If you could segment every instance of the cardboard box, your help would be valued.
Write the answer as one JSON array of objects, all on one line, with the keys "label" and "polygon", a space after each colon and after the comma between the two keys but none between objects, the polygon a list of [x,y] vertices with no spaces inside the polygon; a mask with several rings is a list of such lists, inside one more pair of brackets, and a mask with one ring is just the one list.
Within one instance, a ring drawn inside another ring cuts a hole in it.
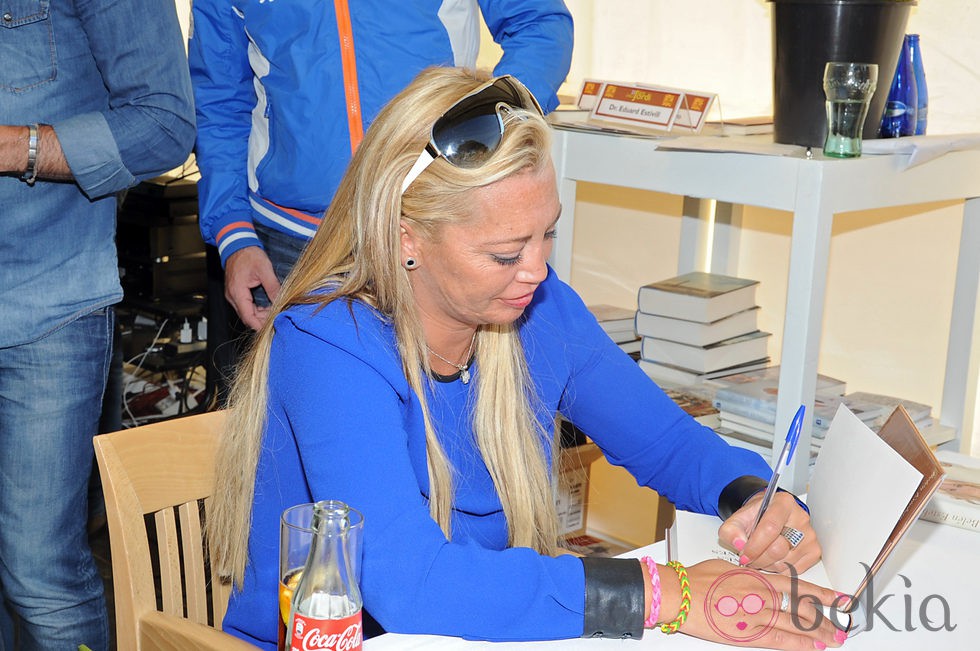
[{"label": "cardboard box", "polygon": [[556,500],[556,508],[559,520],[559,531],[563,536],[584,534],[586,530],[590,465],[603,455],[595,443],[587,443],[578,446],[562,449],[559,461],[560,469]]},{"label": "cardboard box", "polygon": [[568,535],[563,538],[564,549],[581,556],[600,557],[614,557],[634,549],[634,545],[608,537],[587,533],[576,535]]}]

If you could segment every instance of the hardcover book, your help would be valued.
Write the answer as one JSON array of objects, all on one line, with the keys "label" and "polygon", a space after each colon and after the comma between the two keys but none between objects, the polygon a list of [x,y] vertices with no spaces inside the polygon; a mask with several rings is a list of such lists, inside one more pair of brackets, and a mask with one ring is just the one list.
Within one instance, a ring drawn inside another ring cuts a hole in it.
[{"label": "hardcover book", "polygon": [[922,519],[974,531],[980,532],[980,459],[963,454],[950,451],[939,451],[936,456],[946,472],[946,477],[922,513]]},{"label": "hardcover book", "polygon": [[755,436],[736,430],[734,430],[723,424],[716,428],[716,433],[723,439],[731,445],[749,450],[755,452],[764,458],[767,462],[771,462],[772,451],[771,446],[771,441],[766,441]]},{"label": "hardcover book", "polygon": [[638,339],[634,328],[635,316],[635,311],[615,306],[605,304],[590,305],[588,308],[603,329],[615,343],[620,344]]},{"label": "hardcover book", "polygon": [[733,423],[743,424],[764,433],[767,440],[771,442],[773,438],[774,428],[774,424],[730,410],[725,410],[722,412],[723,418]]},{"label": "hardcover book", "polygon": [[681,386],[687,386],[698,385],[728,375],[763,369],[769,366],[770,360],[767,356],[766,358],[748,363],[707,373],[699,373],[667,364],[663,364],[642,359],[638,360],[639,366],[646,374],[659,383],[666,383]]},{"label": "hardcover book", "polygon": [[840,404],[844,404],[849,410],[863,422],[870,425],[878,418],[882,418],[882,423],[895,410],[882,404],[867,402],[852,394],[840,396],[818,394],[815,398],[814,405],[814,418],[813,423],[815,432],[819,430],[826,431],[836,414]]},{"label": "hardcover book", "polygon": [[768,354],[767,346],[770,333],[759,331],[750,333],[701,347],[689,345],[667,340],[644,337],[641,349],[641,357],[646,360],[676,366],[697,373],[706,373],[766,358]]},{"label": "hardcover book", "polygon": [[[955,427],[941,424],[938,418],[930,417],[930,418],[916,422],[916,427],[929,445],[934,448],[955,439],[957,431]],[[872,425],[872,429],[876,429],[877,421]]]},{"label": "hardcover book", "polygon": [[704,272],[692,272],[676,277],[642,286],[638,293],[638,306],[640,312],[704,323],[710,323],[755,306],[755,297],[758,281]]},{"label": "hardcover book", "polygon": [[762,441],[771,448],[774,436],[774,426],[771,424],[745,417],[727,411],[723,412],[719,411],[720,417],[721,425],[729,429],[749,435]]},{"label": "hardcover book", "polygon": [[631,339],[616,342],[620,349],[621,349],[628,354],[639,356],[641,348],[641,339],[635,337]]},{"label": "hardcover book", "polygon": [[597,320],[602,328],[608,332],[612,331],[633,330],[633,324],[636,311],[621,307],[605,304],[596,304],[588,306],[589,310]]},{"label": "hardcover book", "polygon": [[706,123],[705,135],[723,135],[727,136],[772,133],[774,128],[773,116],[752,116],[750,117],[732,118],[721,121],[710,121]]},{"label": "hardcover book", "polygon": [[706,346],[727,339],[759,330],[757,320],[759,308],[754,306],[748,309],[709,323],[702,323],[665,316],[637,312],[635,316],[635,330],[638,335],[668,340],[695,346]]}]

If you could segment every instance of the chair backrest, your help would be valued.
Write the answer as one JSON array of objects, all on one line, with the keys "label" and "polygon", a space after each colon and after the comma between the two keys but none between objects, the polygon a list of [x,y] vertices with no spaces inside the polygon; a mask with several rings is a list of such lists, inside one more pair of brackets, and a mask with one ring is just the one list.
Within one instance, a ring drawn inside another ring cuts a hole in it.
[{"label": "chair backrest", "polygon": [[203,535],[203,523],[213,487],[216,450],[225,414],[221,410],[155,423],[95,437],[94,445],[105,495],[113,576],[117,648],[131,650],[197,648],[255,648],[213,629],[220,629],[231,586],[210,574],[209,555]]}]

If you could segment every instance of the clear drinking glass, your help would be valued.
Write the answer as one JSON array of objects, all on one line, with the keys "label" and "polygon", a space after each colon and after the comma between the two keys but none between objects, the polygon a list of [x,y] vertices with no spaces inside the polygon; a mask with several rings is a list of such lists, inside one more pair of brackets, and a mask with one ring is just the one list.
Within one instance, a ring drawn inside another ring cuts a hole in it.
[{"label": "clear drinking glass", "polygon": [[[293,591],[298,583],[308,556],[310,547],[314,534],[312,527],[313,503],[305,503],[288,508],[282,513],[280,527],[279,572],[279,649],[283,650],[286,646],[286,633],[291,607]],[[347,531],[347,550],[355,580],[360,584],[363,527],[364,521],[362,514],[340,501],[327,501],[329,508],[344,509],[348,512],[349,525]]]},{"label": "clear drinking glass", "polygon": [[826,97],[827,135],[823,151],[826,156],[841,158],[853,158],[861,155],[861,143],[863,128],[870,101],[877,86],[878,64],[846,62],[828,62],[825,67],[823,82]]}]

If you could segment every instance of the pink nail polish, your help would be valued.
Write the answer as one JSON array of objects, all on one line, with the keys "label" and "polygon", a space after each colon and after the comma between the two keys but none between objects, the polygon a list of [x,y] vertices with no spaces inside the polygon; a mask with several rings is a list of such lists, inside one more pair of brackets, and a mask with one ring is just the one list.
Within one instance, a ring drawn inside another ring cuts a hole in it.
[{"label": "pink nail polish", "polygon": [[747,556],[743,555],[741,555],[739,559],[739,563],[744,566],[749,564],[750,560]]},{"label": "pink nail polish", "polygon": [[846,641],[848,635],[846,631],[840,630],[838,629],[835,633],[834,638],[837,643],[842,644]]},{"label": "pink nail polish", "polygon": [[733,541],[733,545],[737,551],[741,552],[745,546],[746,541],[740,538]]},{"label": "pink nail polish", "polygon": [[814,640],[814,647],[820,651],[824,651],[827,647],[827,645],[822,642],[818,640]]}]

